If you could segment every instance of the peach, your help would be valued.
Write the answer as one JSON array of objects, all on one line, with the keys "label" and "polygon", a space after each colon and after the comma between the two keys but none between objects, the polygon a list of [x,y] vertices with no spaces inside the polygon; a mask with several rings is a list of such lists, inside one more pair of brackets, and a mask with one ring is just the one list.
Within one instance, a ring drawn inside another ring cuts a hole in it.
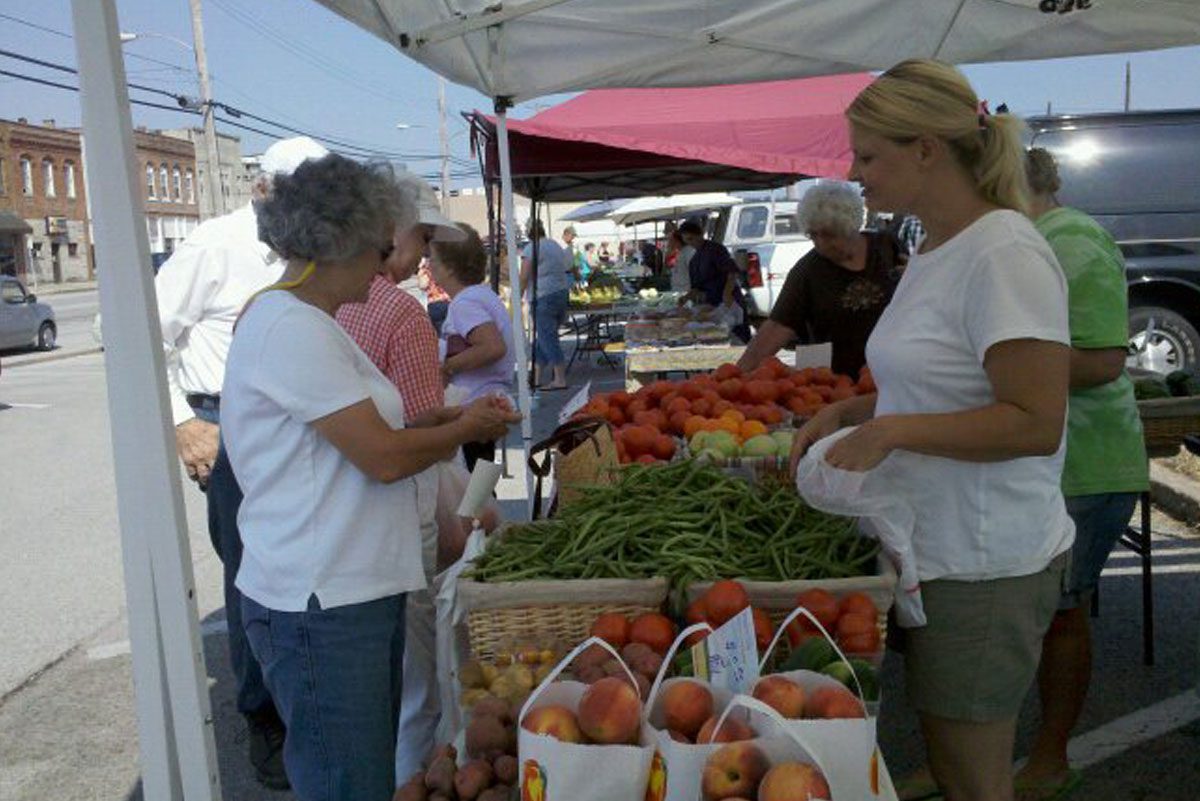
[{"label": "peach", "polygon": [[702,776],[702,789],[704,801],[720,801],[740,797],[753,797],[759,784],[769,768],[767,758],[759,748],[751,743],[740,742],[725,745],[711,754],[706,761]]},{"label": "peach", "polygon": [[798,719],[803,717],[805,706],[805,693],[802,687],[796,683],[782,676],[772,675],[761,678],[756,684],[753,690],[753,697],[768,705],[784,717],[790,719]]},{"label": "peach", "polygon": [[805,717],[830,719],[847,718],[865,718],[865,713],[863,707],[855,695],[843,687],[839,686],[825,686],[817,689],[810,693],[805,705]]},{"label": "peach", "polygon": [[755,734],[748,724],[739,719],[731,717],[726,720],[714,740],[713,733],[719,718],[713,715],[704,723],[696,737],[696,744],[729,743],[753,739]]},{"label": "peach", "polygon": [[570,743],[584,743],[584,738],[575,715],[571,710],[563,706],[548,705],[533,709],[527,714],[522,723],[523,728],[533,733],[552,737],[560,741]]},{"label": "peach", "polygon": [[677,742],[691,744],[693,741],[685,735],[675,730],[669,730],[667,732],[668,736],[673,740]]},{"label": "peach", "polygon": [[763,778],[758,791],[758,801],[815,801],[819,799],[827,801],[832,798],[829,787],[824,777],[818,769],[809,764],[790,762],[780,764],[770,769]]},{"label": "peach", "polygon": [[690,738],[694,738],[704,724],[713,714],[713,699],[711,691],[698,681],[680,681],[670,685],[664,690],[662,706],[666,727],[680,732]]},{"label": "peach", "polygon": [[600,744],[624,744],[634,741],[640,727],[642,704],[637,691],[626,679],[606,677],[591,685],[585,692],[580,701],[578,713],[579,726],[583,733],[593,741]]}]

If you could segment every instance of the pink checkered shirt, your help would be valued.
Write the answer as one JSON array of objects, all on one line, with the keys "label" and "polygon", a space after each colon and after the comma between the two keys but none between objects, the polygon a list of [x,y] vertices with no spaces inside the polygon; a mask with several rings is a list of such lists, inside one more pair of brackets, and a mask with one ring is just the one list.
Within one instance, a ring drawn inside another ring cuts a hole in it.
[{"label": "pink checkered shirt", "polygon": [[429,317],[419,301],[380,275],[371,283],[367,303],[346,303],[338,309],[336,319],[375,365],[399,390],[403,399],[406,419],[412,419],[427,411],[444,405],[444,391],[439,360],[437,337]]}]

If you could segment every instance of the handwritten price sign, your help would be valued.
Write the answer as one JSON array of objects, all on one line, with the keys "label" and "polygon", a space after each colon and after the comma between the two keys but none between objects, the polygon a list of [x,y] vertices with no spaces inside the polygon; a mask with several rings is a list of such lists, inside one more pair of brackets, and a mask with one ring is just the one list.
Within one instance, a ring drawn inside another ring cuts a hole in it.
[{"label": "handwritten price sign", "polygon": [[747,608],[719,628],[702,643],[697,645],[693,652],[700,677],[705,678],[715,687],[721,687],[736,693],[749,693],[760,676],[752,612]]}]

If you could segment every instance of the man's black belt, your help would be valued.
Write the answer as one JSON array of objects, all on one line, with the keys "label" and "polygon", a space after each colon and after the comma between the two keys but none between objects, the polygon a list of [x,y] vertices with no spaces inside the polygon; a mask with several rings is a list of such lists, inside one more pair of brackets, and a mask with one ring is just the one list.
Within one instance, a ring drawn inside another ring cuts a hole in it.
[{"label": "man's black belt", "polygon": [[195,409],[220,410],[220,395],[196,393],[189,393],[186,397],[189,405]]}]

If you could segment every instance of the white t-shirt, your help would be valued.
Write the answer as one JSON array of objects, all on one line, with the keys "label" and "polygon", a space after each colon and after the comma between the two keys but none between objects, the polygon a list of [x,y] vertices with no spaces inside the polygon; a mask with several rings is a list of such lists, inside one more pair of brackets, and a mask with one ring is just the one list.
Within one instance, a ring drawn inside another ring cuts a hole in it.
[{"label": "white t-shirt", "polygon": [[[986,352],[995,343],[1016,339],[1034,339],[1070,344],[1065,277],[1049,246],[1025,217],[1009,210],[989,213],[932,252],[913,255],[893,296],[867,343],[867,361],[879,389],[875,417],[894,414],[949,413],[985,407],[996,400],[983,365]],[[950,578],[970,580],[1026,575],[1038,572],[1074,542],[1074,527],[1065,510],[1060,483],[1066,444],[1054,455],[988,463],[968,462],[896,450],[884,463],[916,511],[914,549],[921,579]]]},{"label": "white t-shirt", "polygon": [[312,426],[312,422],[370,397],[382,417],[394,430],[405,427],[402,395],[370,361],[333,318],[282,290],[261,294],[241,318],[230,349],[222,398],[222,432],[231,463],[245,496],[237,517],[245,550],[235,584],[247,596],[271,610],[304,611],[313,593],[324,608],[360,603],[425,587],[415,481],[411,478],[387,484],[369,478]]}]

